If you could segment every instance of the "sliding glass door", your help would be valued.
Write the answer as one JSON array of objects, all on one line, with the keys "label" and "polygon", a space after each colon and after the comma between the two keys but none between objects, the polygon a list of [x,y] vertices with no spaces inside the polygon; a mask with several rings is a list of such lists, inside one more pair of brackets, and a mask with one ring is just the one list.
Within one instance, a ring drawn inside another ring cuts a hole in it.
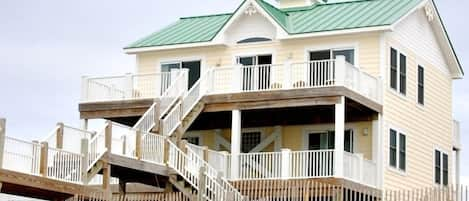
[{"label": "sliding glass door", "polygon": [[[195,60],[193,61],[183,61],[169,62],[161,64],[161,72],[171,72],[172,69],[189,69],[189,79],[188,83],[189,85],[189,89],[197,82],[200,77],[201,65],[201,61],[199,60]],[[167,77],[162,78],[162,82],[161,87],[162,85],[162,91],[164,91],[170,85],[171,81],[171,76],[167,76]]]},{"label": "sliding glass door", "polygon": [[271,84],[271,73],[272,55],[258,55],[254,56],[238,57],[237,59],[237,63],[243,65],[243,67],[241,70],[241,75],[242,89],[243,91],[262,90],[269,89]]}]

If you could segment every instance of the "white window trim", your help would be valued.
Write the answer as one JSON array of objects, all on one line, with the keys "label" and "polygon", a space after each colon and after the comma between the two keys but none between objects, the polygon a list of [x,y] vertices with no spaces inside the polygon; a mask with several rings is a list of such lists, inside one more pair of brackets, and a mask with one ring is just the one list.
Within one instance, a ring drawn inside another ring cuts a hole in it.
[{"label": "white window trim", "polygon": [[167,64],[178,63],[180,64],[180,68],[182,68],[182,62],[196,61],[200,61],[200,72],[201,74],[207,70],[206,64],[205,61],[206,61],[204,56],[189,56],[187,57],[166,58],[163,58],[158,60],[157,63],[156,72],[159,73],[160,73],[162,69],[162,65]]},{"label": "white window trim", "polygon": [[329,44],[306,47],[305,48],[304,62],[309,62],[310,60],[310,52],[323,51],[330,50],[331,58],[333,58],[333,56],[332,51],[337,50],[337,51],[342,50],[349,50],[353,49],[354,51],[354,62],[355,62],[354,66],[358,68],[360,68],[359,54],[359,43],[358,42],[354,43],[333,43]]},{"label": "white window trim", "polygon": [[242,151],[242,136],[244,133],[253,132],[259,132],[261,136],[261,138],[259,144],[262,143],[263,140],[265,140],[266,136],[265,132],[266,134],[265,128],[259,127],[255,128],[243,128],[242,127],[241,132],[240,147]]},{"label": "white window trim", "polygon": [[[408,163],[408,151],[407,147],[408,143],[408,136],[404,130],[394,127],[390,126],[387,130],[388,143],[387,148],[387,154],[388,152],[387,159],[387,168],[393,172],[406,176],[409,168]],[[390,142],[391,144],[390,137],[390,131],[391,129],[395,131],[396,131],[396,167],[391,166],[390,155]],[[406,139],[405,149],[406,151],[406,158],[405,162],[406,166],[405,170],[401,170],[399,166],[400,166],[400,155],[399,151],[400,141],[400,134],[404,135]]]},{"label": "white window trim", "polygon": [[[443,183],[443,154],[446,154],[448,157],[448,185],[445,185],[448,186],[450,185],[450,177],[451,179],[450,170],[450,156],[447,151],[444,151],[444,150],[437,146],[435,146],[433,150],[433,152],[432,157],[433,155],[432,164],[433,174],[432,181],[434,182],[432,182],[435,187],[443,187],[445,186]],[[435,165],[436,160],[435,162],[436,157],[435,152],[438,151],[440,152],[440,184],[437,184],[435,181],[436,172]]]},{"label": "white window trim", "polygon": [[[407,53],[393,46],[389,46],[388,63],[387,73],[388,75],[388,86],[387,88],[396,95],[397,95],[405,100],[406,100],[408,93],[408,87],[409,89],[408,82],[408,78],[409,66],[408,64],[409,58]],[[391,53],[391,49],[392,49],[396,50],[397,54],[397,72],[396,89],[391,88],[391,75],[390,71],[391,67],[391,61],[390,57]],[[406,58],[406,94],[401,93],[400,88],[400,56],[401,54],[405,56]]]},{"label": "white window trim", "polygon": [[[426,101],[425,90],[426,87],[425,86],[427,82],[426,81],[426,69],[425,65],[423,65],[419,62],[417,63],[416,72],[416,102],[419,107],[424,108],[425,106]],[[424,102],[423,104],[419,103],[419,79],[419,67],[422,67],[424,71],[424,89],[423,94],[424,98]]]}]

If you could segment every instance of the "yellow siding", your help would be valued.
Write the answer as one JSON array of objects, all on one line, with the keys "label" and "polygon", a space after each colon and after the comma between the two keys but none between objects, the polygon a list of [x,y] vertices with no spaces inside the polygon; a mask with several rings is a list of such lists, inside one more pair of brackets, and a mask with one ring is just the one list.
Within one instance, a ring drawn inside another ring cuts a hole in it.
[{"label": "yellow siding", "polygon": [[[452,137],[451,133],[452,117],[452,80],[436,67],[426,62],[398,41],[388,38],[386,44],[386,55],[390,55],[390,47],[400,50],[407,56],[407,96],[402,96],[390,88],[386,78],[384,93],[384,118],[385,122],[384,139],[385,150],[384,159],[385,162],[384,187],[398,189],[402,188],[421,187],[425,187],[433,185],[433,176],[434,172],[433,157],[434,148],[438,147],[449,154],[450,159],[449,163],[451,172],[452,157],[451,152],[452,148],[451,141]],[[389,128],[394,128],[401,129],[407,136],[407,170],[405,173],[399,172],[389,167]],[[423,65],[425,69],[425,106],[418,105],[417,100],[417,65]]]},{"label": "yellow siding", "polygon": [[254,44],[246,44],[230,46],[202,47],[150,52],[137,54],[138,68],[138,73],[150,73],[160,71],[160,62],[182,59],[202,59],[202,71],[208,67],[231,66],[235,63],[235,57],[242,55],[265,54],[273,54],[273,62],[278,64],[287,61],[289,57],[294,62],[303,62],[307,60],[307,50],[313,49],[317,50],[331,48],[357,47],[357,51],[360,68],[374,75],[378,75],[379,71],[379,33],[368,33],[370,34],[339,36],[315,38],[299,39],[280,41],[266,42]]}]

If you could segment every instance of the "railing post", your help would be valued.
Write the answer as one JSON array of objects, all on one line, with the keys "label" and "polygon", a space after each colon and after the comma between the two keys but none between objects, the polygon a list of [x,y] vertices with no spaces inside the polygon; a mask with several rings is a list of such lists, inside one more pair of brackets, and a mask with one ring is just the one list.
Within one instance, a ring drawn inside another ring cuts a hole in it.
[{"label": "railing post", "polygon": [[142,157],[142,152],[141,141],[142,137],[141,132],[142,131],[138,130],[136,132],[136,137],[135,144],[136,142],[135,149],[135,153],[137,160],[140,160]]},{"label": "railing post", "polygon": [[169,165],[170,153],[170,145],[169,138],[165,138],[167,139],[164,142],[164,151],[163,156],[164,154],[163,160],[164,164]]},{"label": "railing post", "polygon": [[55,145],[57,149],[63,149],[63,145],[64,129],[64,124],[60,122],[58,123],[57,124],[58,129],[56,131],[56,145]]},{"label": "railing post", "polygon": [[45,177],[47,177],[48,173],[48,143],[46,142],[41,142],[40,160],[40,168],[39,170],[41,175]]},{"label": "railing post", "polygon": [[281,149],[281,162],[282,166],[281,171],[281,178],[283,179],[287,179],[290,177],[291,165],[291,150],[289,149]]},{"label": "railing post", "polygon": [[183,77],[182,79],[183,79],[182,83],[180,87],[181,87],[181,95],[185,95],[187,92],[189,88],[189,69],[187,69],[183,68],[182,70],[181,68],[181,72]]},{"label": "railing post", "polygon": [[6,119],[0,118],[0,168],[3,168],[4,148],[5,146],[6,126]]},{"label": "railing post", "polygon": [[284,81],[283,85],[284,85],[283,89],[288,89],[292,88],[292,77],[291,79],[292,73],[291,74],[292,68],[292,61],[289,59],[285,62],[284,67]]},{"label": "railing post", "polygon": [[207,162],[208,162],[209,150],[207,146],[203,146],[203,160]]},{"label": "railing post", "polygon": [[243,66],[241,65],[237,65],[232,68],[234,68],[233,71],[232,84],[232,88],[233,92],[236,92],[241,91],[242,87],[242,72]]},{"label": "railing post", "polygon": [[89,141],[87,138],[83,138],[82,140],[81,138],[81,153],[83,157],[83,161],[81,165],[81,176],[83,184],[87,185],[88,183],[87,173],[88,168],[89,154]]},{"label": "railing post", "polygon": [[[152,130],[159,131],[157,132],[161,133],[160,126],[161,125],[160,122],[160,113],[163,111],[160,111],[160,108],[161,102],[160,100],[158,104],[155,104],[155,106],[153,110],[154,112],[154,126]],[[144,131],[147,132],[149,131]]]},{"label": "railing post", "polygon": [[88,98],[89,79],[88,76],[82,76],[82,83],[81,90],[82,94],[81,95],[81,99],[82,101],[86,101]]},{"label": "railing post", "polygon": [[345,84],[346,70],[346,61],[345,56],[339,55],[337,55],[335,61],[335,68],[336,78],[335,76],[336,85],[340,86],[344,86],[346,83]]},{"label": "railing post", "polygon": [[106,121],[105,134],[105,148],[106,148],[108,152],[112,152],[112,122],[110,121]]},{"label": "railing post", "polygon": [[205,201],[204,195],[205,197],[206,193],[206,174],[205,176],[206,168],[203,166],[199,168],[199,172],[198,179],[199,179],[198,184],[198,196],[197,200],[200,201]]},{"label": "railing post", "polygon": [[127,136],[126,135],[122,135],[121,137],[122,141],[122,154],[125,155],[126,155],[126,151],[128,151],[126,147],[126,146],[128,142]]}]

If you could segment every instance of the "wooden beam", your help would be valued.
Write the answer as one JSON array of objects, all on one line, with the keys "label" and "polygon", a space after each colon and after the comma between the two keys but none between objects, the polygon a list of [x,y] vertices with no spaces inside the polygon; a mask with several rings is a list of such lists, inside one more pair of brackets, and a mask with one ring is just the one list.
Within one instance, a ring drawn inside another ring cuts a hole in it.
[{"label": "wooden beam", "polygon": [[259,144],[249,151],[249,153],[255,153],[263,151],[267,146],[274,142],[277,137],[278,137],[280,133],[279,134],[278,130],[276,130],[272,133],[266,138],[259,143]]},{"label": "wooden beam", "polygon": [[107,154],[107,155],[103,160],[113,166],[117,166],[135,170],[149,173],[158,175],[167,176],[168,174],[168,169],[169,168],[164,165],[160,165],[130,158],[117,155],[113,154]]},{"label": "wooden beam", "polygon": [[246,110],[261,109],[278,108],[297,107],[308,106],[329,105],[333,105],[338,102],[338,97],[315,97],[313,98],[306,98],[284,99],[280,99],[266,100],[256,101],[236,102],[214,103],[206,104],[204,112],[214,112],[235,110]]}]

